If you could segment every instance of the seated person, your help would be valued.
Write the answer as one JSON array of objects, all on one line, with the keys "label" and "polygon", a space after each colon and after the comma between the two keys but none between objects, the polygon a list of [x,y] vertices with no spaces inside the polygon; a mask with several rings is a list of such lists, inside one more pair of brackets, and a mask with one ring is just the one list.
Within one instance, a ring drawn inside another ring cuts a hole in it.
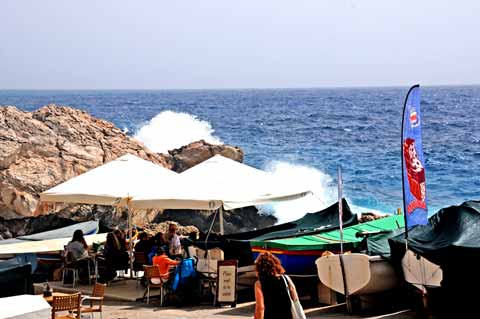
[{"label": "seated person", "polygon": [[161,231],[155,234],[155,235],[152,239],[151,246],[150,250],[147,255],[147,260],[149,264],[153,264],[153,257],[156,255],[159,248],[163,248],[165,252],[168,247],[164,239],[164,235]]},{"label": "seated person", "polygon": [[102,266],[101,277],[101,282],[107,282],[112,280],[117,276],[116,271],[128,269],[129,263],[129,257],[128,253],[125,248],[114,234],[115,233],[108,233],[107,236],[103,251],[103,255],[104,261]]},{"label": "seated person", "polygon": [[74,262],[84,258],[88,257],[88,246],[84,238],[82,229],[77,229],[74,233],[71,241],[67,245],[65,249],[65,255],[68,262]]},{"label": "seated person", "polygon": [[158,265],[162,281],[166,281],[168,280],[170,275],[169,271],[171,267],[171,266],[175,266],[179,264],[179,261],[173,260],[168,257],[165,253],[165,251],[163,248],[159,248],[157,254],[153,259],[153,263],[154,265]]},{"label": "seated person", "polygon": [[82,229],[77,229],[74,233],[72,239],[65,248],[65,262],[68,264],[75,264],[79,271],[79,279],[82,283],[88,281],[88,271],[89,263],[88,256],[88,246],[84,238]]},{"label": "seated person", "polygon": [[165,238],[168,245],[168,255],[173,258],[177,257],[181,257],[182,253],[182,249],[179,236],[178,236],[176,232],[177,230],[177,225],[172,223],[169,226],[168,233],[166,234],[166,238]]},{"label": "seated person", "polygon": [[[148,255],[150,252],[152,248],[152,243],[149,239],[147,233],[143,232],[141,232],[138,237],[139,237],[139,241],[135,244],[134,248],[135,254],[134,266],[134,270],[139,271],[137,270],[142,270],[143,264],[149,264],[148,259]],[[140,259],[141,255],[144,257]]]},{"label": "seated person", "polygon": [[139,241],[135,244],[134,248],[135,252],[144,252],[146,257],[149,252],[150,252],[152,245],[152,244],[148,237],[148,234],[144,232],[143,232],[139,234]]}]

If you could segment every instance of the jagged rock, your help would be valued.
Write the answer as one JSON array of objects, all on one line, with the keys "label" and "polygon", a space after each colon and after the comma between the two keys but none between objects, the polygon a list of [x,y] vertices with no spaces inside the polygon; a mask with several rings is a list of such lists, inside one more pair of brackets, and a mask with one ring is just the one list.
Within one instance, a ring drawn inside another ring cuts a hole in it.
[{"label": "jagged rock", "polygon": [[182,236],[188,236],[192,233],[198,234],[199,233],[199,229],[197,227],[193,226],[183,226],[178,223],[179,222],[169,221],[165,221],[167,222],[157,223],[151,223],[147,224],[143,227],[143,231],[144,231],[151,236],[153,236],[159,232],[164,233],[168,232],[169,224],[173,223],[177,225],[177,234],[181,235]]},{"label": "jagged rock", "polygon": [[178,149],[169,151],[169,153],[172,157],[173,165],[172,169],[180,173],[194,166],[215,155],[219,154],[242,163],[244,155],[242,150],[237,147],[225,145],[213,145],[202,140],[188,144]]},{"label": "jagged rock", "polygon": [[[273,225],[277,220],[274,216],[268,215],[259,215],[258,210],[252,206],[223,212],[224,218],[224,233],[227,234],[250,230],[254,229],[258,229]],[[173,219],[183,225],[195,225],[200,231],[207,232],[211,224],[214,217],[214,213],[207,211],[179,210],[166,210],[159,214],[158,214],[154,222],[165,222]],[[218,215],[212,227],[212,231],[219,232],[219,228]]]},{"label": "jagged rock", "polygon": [[362,223],[371,221],[387,217],[388,215],[376,213],[374,212],[362,212],[359,218],[359,222]]},{"label": "jagged rock", "polygon": [[7,218],[23,216],[33,216],[38,203],[39,193],[82,173],[127,153],[133,154],[163,166],[171,168],[165,158],[146,149],[143,144],[126,135],[111,123],[95,118],[80,110],[72,108],[49,105],[31,113],[21,111],[14,107],[0,107],[0,216]]},{"label": "jagged rock", "polygon": [[[0,236],[6,238],[43,231],[64,226],[75,221],[79,222],[99,218],[103,227],[110,228],[125,226],[126,214],[113,208],[93,205],[74,205],[56,204],[51,212],[55,212],[55,216],[44,218],[27,218],[35,215],[40,193],[71,178],[123,155],[130,153],[168,168],[181,172],[217,154],[242,162],[244,153],[237,147],[225,145],[212,145],[202,141],[195,142],[165,154],[154,153],[145,147],[142,143],[127,135],[111,123],[94,117],[83,111],[68,107],[49,105],[32,112],[24,112],[12,106],[0,107]],[[139,211],[133,217],[133,221],[140,226],[157,218],[158,211]],[[243,229],[247,226],[238,219],[231,228],[227,217],[227,229],[234,230]],[[205,223],[200,217],[198,226],[203,227]],[[189,225],[196,223],[183,220],[182,224]],[[271,224],[272,219],[266,219],[264,223]],[[171,220],[177,220],[176,216],[172,216]]]}]

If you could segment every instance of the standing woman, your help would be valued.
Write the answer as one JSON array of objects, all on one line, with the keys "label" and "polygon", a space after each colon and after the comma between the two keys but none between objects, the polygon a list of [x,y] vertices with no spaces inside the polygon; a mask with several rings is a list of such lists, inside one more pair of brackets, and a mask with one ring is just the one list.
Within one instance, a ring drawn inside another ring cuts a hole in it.
[{"label": "standing woman", "polygon": [[[264,252],[259,255],[255,262],[255,266],[258,278],[255,284],[255,297],[256,301],[255,312],[255,319],[292,319],[291,306],[291,301],[287,290],[286,281],[282,275],[286,272],[281,264],[280,260],[269,252]],[[293,301],[298,298],[295,287],[291,282],[289,288]]]}]

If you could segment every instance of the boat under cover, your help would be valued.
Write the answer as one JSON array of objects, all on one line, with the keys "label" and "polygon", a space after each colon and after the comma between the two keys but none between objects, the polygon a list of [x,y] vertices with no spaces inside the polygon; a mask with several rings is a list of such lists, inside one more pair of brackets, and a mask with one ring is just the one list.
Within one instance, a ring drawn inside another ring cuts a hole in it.
[{"label": "boat under cover", "polygon": [[[317,275],[317,270],[315,264],[315,260],[321,256],[326,251],[330,251],[335,253],[340,251],[340,230],[333,230],[316,234],[290,238],[270,240],[254,240],[250,241],[251,246],[255,257],[261,252],[268,251],[277,256],[281,261],[288,274],[297,275]],[[387,217],[347,227],[343,229],[344,251],[352,251],[360,249],[363,238],[356,233],[375,233],[395,230],[404,227],[404,219],[403,215],[392,215]]]}]

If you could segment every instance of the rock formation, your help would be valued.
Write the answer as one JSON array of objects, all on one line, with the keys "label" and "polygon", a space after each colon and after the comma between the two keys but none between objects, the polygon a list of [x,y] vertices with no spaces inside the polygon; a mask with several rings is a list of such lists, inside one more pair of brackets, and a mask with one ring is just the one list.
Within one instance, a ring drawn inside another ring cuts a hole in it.
[{"label": "rock formation", "polygon": [[[238,161],[243,161],[243,153],[239,148],[226,145],[212,145],[202,141],[195,142],[166,154],[158,154],[147,149],[142,143],[127,135],[111,123],[94,117],[83,111],[74,108],[49,105],[32,112],[24,112],[12,106],[0,107],[0,236],[7,237],[42,231],[57,227],[66,221],[83,221],[98,217],[107,228],[125,222],[125,212],[116,212],[114,208],[92,205],[58,205],[53,216],[37,220],[33,218],[38,204],[40,193],[62,182],[125,154],[130,153],[168,168],[181,172],[216,154],[220,154]],[[157,218],[158,212],[152,211],[142,213],[134,217],[134,221],[141,223],[149,222]],[[231,230],[250,227],[241,223],[230,228]],[[203,220],[208,224],[208,216]],[[271,223],[269,218],[267,224]]]}]

